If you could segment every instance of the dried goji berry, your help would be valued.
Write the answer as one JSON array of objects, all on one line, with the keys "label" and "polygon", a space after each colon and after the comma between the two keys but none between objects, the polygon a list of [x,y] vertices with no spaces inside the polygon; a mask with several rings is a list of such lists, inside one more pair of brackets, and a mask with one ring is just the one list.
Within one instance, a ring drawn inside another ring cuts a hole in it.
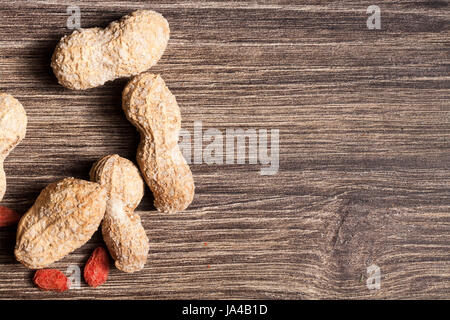
[{"label": "dried goji berry", "polygon": [[0,227],[9,226],[16,224],[20,219],[20,215],[16,212],[8,207],[0,206]]},{"label": "dried goji berry", "polygon": [[97,247],[94,251],[88,260],[85,266],[84,271],[84,277],[89,286],[96,287],[104,283],[107,279],[109,271],[109,259],[107,251],[102,247]]},{"label": "dried goji berry", "polygon": [[51,291],[62,292],[68,290],[70,287],[70,282],[68,278],[59,270],[55,269],[40,269],[42,270],[37,270],[34,276],[33,281],[37,287],[38,287],[42,290],[47,291]]}]

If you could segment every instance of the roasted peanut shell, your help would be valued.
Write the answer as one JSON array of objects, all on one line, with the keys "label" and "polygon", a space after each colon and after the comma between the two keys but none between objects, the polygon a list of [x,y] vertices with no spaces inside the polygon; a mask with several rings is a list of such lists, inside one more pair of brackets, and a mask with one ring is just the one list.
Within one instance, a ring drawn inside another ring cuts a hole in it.
[{"label": "roasted peanut shell", "polygon": [[75,30],[71,35],[63,37],[58,44],[53,54],[51,66],[60,84],[71,89],[81,90],[99,86],[108,81],[141,73],[157,63],[165,51],[170,35],[169,23],[160,13],[148,10],[137,10],[117,21],[113,21],[106,29],[95,28]]},{"label": "roasted peanut shell", "polygon": [[105,216],[102,225],[102,234],[105,242],[117,268],[125,272],[135,272],[140,270],[145,266],[149,249],[149,241],[141,222],[140,216],[134,212],[141,200],[144,194],[144,182],[137,167],[130,161],[117,155],[111,155],[101,158],[91,169],[91,180],[95,181],[106,188],[108,197]]},{"label": "roasted peanut shell", "polygon": [[9,154],[23,139],[25,137],[27,124],[27,118],[25,110],[20,102],[12,96],[8,94],[0,93],[0,200],[2,200],[6,190],[6,178],[3,166],[3,163],[5,159]]},{"label": "roasted peanut shell", "polygon": [[139,131],[141,135],[141,139],[136,156],[138,164],[146,182],[152,191],[155,199],[154,204],[159,211],[166,212],[176,212],[185,210],[193,200],[195,187],[192,173],[178,146],[178,138],[181,127],[181,119],[180,110],[174,95],[169,90],[161,76],[149,73],[144,73],[133,78],[124,89],[122,97],[122,107],[128,119]]},{"label": "roasted peanut shell", "polygon": [[96,183],[70,178],[65,179],[49,185],[42,191],[33,205],[20,220],[17,232],[15,252],[16,259],[27,267],[33,269],[43,268],[61,259],[66,255],[85,244],[99,227],[106,209],[106,190]]}]

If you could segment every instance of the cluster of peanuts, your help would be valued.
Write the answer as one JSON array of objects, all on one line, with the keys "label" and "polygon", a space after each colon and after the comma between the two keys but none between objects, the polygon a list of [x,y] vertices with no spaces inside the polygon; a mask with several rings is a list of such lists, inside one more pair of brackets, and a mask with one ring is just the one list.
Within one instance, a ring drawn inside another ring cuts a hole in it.
[{"label": "cluster of peanuts", "polygon": [[[63,275],[52,269],[44,269],[86,243],[101,225],[101,231],[108,250],[117,268],[125,272],[135,272],[144,268],[149,250],[149,241],[139,215],[135,211],[144,194],[145,182],[154,194],[154,204],[158,211],[171,213],[185,210],[193,200],[195,187],[192,174],[178,146],[178,137],[181,126],[181,115],[175,96],[171,93],[161,76],[144,72],[159,61],[167,46],[170,33],[168,22],[160,13],[147,10],[138,10],[103,28],[80,29],[61,39],[53,53],[51,65],[59,83],[64,87],[75,90],[83,90],[99,86],[116,78],[131,77],[122,94],[122,107],[127,118],[140,132],[141,138],[136,157],[138,168],[129,160],[115,154],[104,156],[93,165],[90,174],[91,181],[69,178],[48,185],[40,194],[33,205],[20,219],[18,223],[15,252],[16,259],[30,269],[41,269],[35,274],[34,281],[42,290],[65,291]],[[0,94],[0,201],[6,189],[6,181],[3,169],[3,161],[9,153],[25,136],[27,121],[25,110],[18,100],[7,94]],[[96,286],[106,281],[107,267],[103,262],[109,259],[97,249],[85,268],[84,275],[89,285]],[[0,217],[6,219],[6,210],[0,210]],[[97,265],[103,269],[95,270]]]}]

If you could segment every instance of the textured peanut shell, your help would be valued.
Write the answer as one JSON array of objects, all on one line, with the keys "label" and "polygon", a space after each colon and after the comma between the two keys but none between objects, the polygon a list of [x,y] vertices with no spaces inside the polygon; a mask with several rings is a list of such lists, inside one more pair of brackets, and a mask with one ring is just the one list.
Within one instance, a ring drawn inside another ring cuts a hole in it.
[{"label": "textured peanut shell", "polygon": [[106,209],[106,190],[97,183],[71,178],[67,178],[61,181],[48,185],[40,194],[34,204],[21,219],[18,226],[15,251],[16,259],[27,267],[33,269],[38,269],[46,267],[52,263],[61,259],[66,255],[85,244],[99,227]]},{"label": "textured peanut shell", "polygon": [[138,10],[124,17],[118,21],[114,21],[106,29],[95,28],[75,30],[71,35],[63,37],[58,44],[53,54],[51,66],[60,84],[71,89],[81,90],[99,86],[108,81],[141,73],[157,63],[165,51],[170,35],[169,25],[166,19],[159,13],[147,10]]},{"label": "textured peanut shell", "polygon": [[123,109],[129,121],[140,131],[141,139],[137,153],[137,161],[146,182],[154,194],[154,205],[160,212],[177,212],[186,209],[193,200],[195,187],[191,171],[178,146],[178,138],[181,127],[181,115],[176,99],[160,76],[148,73],[144,73],[135,77],[128,83],[123,92],[122,99]]},{"label": "textured peanut shell", "polygon": [[144,267],[147,260],[149,248],[149,241],[141,222],[140,216],[133,212],[141,200],[144,194],[144,182],[137,167],[130,161],[117,155],[110,155],[102,158],[95,164],[91,170],[91,180],[98,182],[107,190],[107,204],[105,216],[102,223],[102,232],[104,240],[112,257],[115,261],[115,264],[118,269],[128,273],[139,271]]},{"label": "textured peanut shell", "polygon": [[2,200],[6,190],[6,178],[3,166],[3,163],[5,159],[14,148],[22,141],[26,134],[27,120],[26,112],[20,102],[12,96],[8,94],[0,93],[0,201]]}]

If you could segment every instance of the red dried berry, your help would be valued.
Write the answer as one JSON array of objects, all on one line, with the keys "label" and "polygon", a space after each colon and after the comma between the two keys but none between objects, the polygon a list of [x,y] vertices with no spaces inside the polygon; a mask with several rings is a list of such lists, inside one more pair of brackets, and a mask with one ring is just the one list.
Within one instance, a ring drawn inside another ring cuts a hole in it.
[{"label": "red dried berry", "polygon": [[21,216],[16,212],[8,207],[0,206],[0,227],[10,226],[15,224],[20,220]]},{"label": "red dried berry", "polygon": [[97,247],[94,251],[88,260],[85,266],[84,271],[84,277],[89,286],[96,287],[102,284],[107,280],[109,272],[110,267],[108,254],[106,250],[102,247]]},{"label": "red dried berry", "polygon": [[70,287],[70,282],[68,278],[59,270],[55,269],[40,269],[42,270],[37,270],[34,276],[33,281],[38,288],[45,291],[51,291],[62,292],[68,290]]}]

